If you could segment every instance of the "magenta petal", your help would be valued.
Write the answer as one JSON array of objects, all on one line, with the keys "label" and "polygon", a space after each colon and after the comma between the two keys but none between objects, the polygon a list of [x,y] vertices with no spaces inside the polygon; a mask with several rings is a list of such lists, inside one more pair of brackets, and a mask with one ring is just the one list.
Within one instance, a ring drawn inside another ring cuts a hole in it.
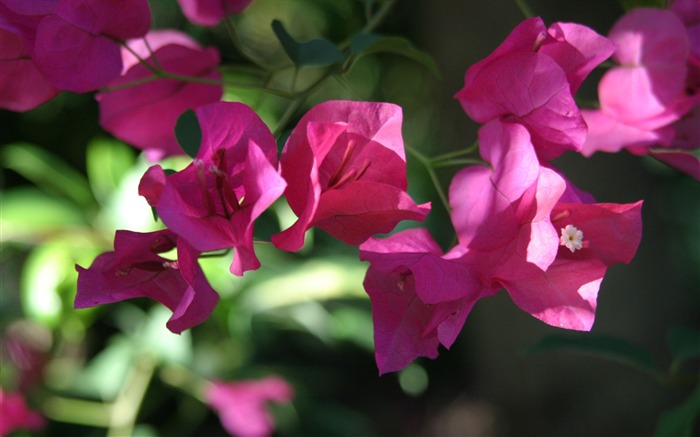
[{"label": "magenta petal", "polygon": [[400,273],[383,273],[370,266],[364,281],[364,286],[372,302],[372,314],[374,326],[375,350],[375,357],[380,374],[401,370],[417,358],[423,356],[433,359],[438,355],[438,344],[444,339],[446,348],[450,346],[461,329],[467,315],[473,306],[473,302],[466,301],[441,303],[436,305],[426,305],[417,298],[413,285],[413,276]]},{"label": "magenta petal", "polygon": [[77,92],[87,92],[104,86],[110,81],[119,76],[122,66],[119,46],[113,41],[103,36],[95,35],[75,26],[58,16],[50,15],[43,19],[37,30],[35,48],[33,58],[38,70],[56,86],[62,89]]},{"label": "magenta petal", "polygon": [[294,390],[283,378],[272,376],[259,380],[247,380],[226,382],[222,381],[214,381],[205,388],[205,397],[207,404],[219,414],[224,429],[231,435],[244,437],[263,437],[272,435],[275,428],[272,416],[267,410],[267,403],[271,401],[279,403],[289,402],[294,396]]},{"label": "magenta petal", "polygon": [[572,259],[598,259],[608,266],[618,263],[629,263],[634,256],[641,240],[642,230],[642,220],[641,213],[642,201],[631,204],[571,204],[563,203],[556,206],[552,211],[554,225],[559,229],[571,224],[583,232],[584,247],[572,253],[562,247],[560,257]]},{"label": "magenta petal", "polygon": [[504,286],[517,306],[537,318],[550,325],[566,329],[589,331],[593,324],[595,317],[596,304],[598,291],[607,267],[600,261],[591,259],[583,261],[557,260],[544,272],[535,267],[523,267],[519,277],[503,281]]},{"label": "magenta petal", "polygon": [[314,225],[332,235],[336,238],[350,245],[358,245],[374,234],[390,232],[400,221],[405,220],[423,221],[430,210],[430,203],[417,205],[405,192],[397,188],[384,184],[359,180],[341,189],[327,191],[322,194],[316,216],[314,220]]},{"label": "magenta petal", "polygon": [[[109,92],[97,93],[96,98],[100,106],[100,123],[103,128],[122,140],[140,149],[160,152],[158,157],[183,154],[174,135],[174,126],[179,116],[186,110],[219,100],[222,93],[222,86],[196,83],[188,83],[167,79],[157,79],[140,85]],[[201,79],[220,80],[221,76],[217,71],[220,56],[215,49],[202,49],[189,37],[179,32],[163,30],[152,32],[147,36],[149,43],[162,67],[171,73],[197,77]],[[110,83],[109,87],[118,87],[125,84],[152,77],[152,73],[141,64],[133,64],[120,78]],[[138,52],[146,48],[142,40],[129,41],[129,46]],[[133,61],[129,61],[125,64],[129,67]]]},{"label": "magenta petal", "polygon": [[37,69],[30,57],[25,43],[20,35],[0,21],[0,52],[2,56],[0,63],[0,108],[20,112],[31,110],[56,96],[60,90],[51,84]]},{"label": "magenta petal", "polygon": [[570,84],[572,95],[576,91],[587,76],[595,67],[608,58],[614,53],[616,46],[613,42],[585,26],[574,23],[553,23],[548,30],[548,37],[539,48],[540,52],[549,56],[559,64],[565,73]]},{"label": "magenta petal", "polygon": [[658,130],[652,130],[640,129],[634,126],[623,124],[614,118],[599,110],[583,110],[582,114],[588,126],[588,134],[582,150],[583,156],[589,156],[598,151],[615,153],[628,146],[638,146],[651,145],[670,138],[672,132],[666,129]]},{"label": "magenta petal", "polygon": [[700,158],[690,153],[683,151],[673,151],[662,149],[651,149],[654,150],[648,155],[664,163],[669,166],[689,175],[698,181],[700,181]]}]

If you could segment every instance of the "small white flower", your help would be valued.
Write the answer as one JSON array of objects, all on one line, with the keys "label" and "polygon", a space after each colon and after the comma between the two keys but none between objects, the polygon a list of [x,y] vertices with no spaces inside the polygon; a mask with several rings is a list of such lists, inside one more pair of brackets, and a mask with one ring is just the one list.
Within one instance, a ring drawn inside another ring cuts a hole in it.
[{"label": "small white flower", "polygon": [[583,247],[583,232],[574,226],[572,225],[567,225],[566,227],[561,229],[560,245],[565,246],[573,253]]}]

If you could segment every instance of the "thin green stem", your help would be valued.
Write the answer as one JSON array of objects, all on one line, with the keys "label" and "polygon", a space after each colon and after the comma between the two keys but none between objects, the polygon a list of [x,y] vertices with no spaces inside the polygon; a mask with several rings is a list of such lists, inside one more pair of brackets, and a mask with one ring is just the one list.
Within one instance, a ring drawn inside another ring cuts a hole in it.
[{"label": "thin green stem", "polygon": [[386,18],[393,7],[397,0],[386,0],[381,6],[377,12],[368,21],[361,31],[361,33],[370,33],[376,29]]},{"label": "thin green stem", "polygon": [[536,16],[534,12],[526,2],[526,0],[515,0],[516,5],[517,5],[521,12],[525,17],[526,18],[530,18]]},{"label": "thin green stem", "polygon": [[445,208],[448,212],[450,211],[449,202],[447,197],[434,170],[430,159],[426,157],[422,154],[410,146],[406,146],[406,150],[407,150],[413,155],[423,164],[427,171],[434,185],[439,197]]},{"label": "thin green stem", "polygon": [[132,434],[141,405],[154,372],[156,365],[156,361],[149,357],[142,357],[135,362],[125,384],[112,405],[110,424],[106,437],[128,436]]},{"label": "thin green stem", "polygon": [[440,168],[452,166],[473,165],[481,165],[486,164],[482,160],[478,159],[473,159],[466,158],[462,159],[443,160],[439,162],[432,162],[431,164],[433,168]]}]

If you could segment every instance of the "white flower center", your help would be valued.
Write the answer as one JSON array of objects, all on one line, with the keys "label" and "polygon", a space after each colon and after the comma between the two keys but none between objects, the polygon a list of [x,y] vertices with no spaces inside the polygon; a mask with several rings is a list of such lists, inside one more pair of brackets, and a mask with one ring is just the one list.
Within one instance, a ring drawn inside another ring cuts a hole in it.
[{"label": "white flower center", "polygon": [[561,232],[560,243],[561,246],[566,246],[572,253],[582,248],[583,246],[583,232],[574,226],[572,225],[568,225],[564,228],[561,228]]}]

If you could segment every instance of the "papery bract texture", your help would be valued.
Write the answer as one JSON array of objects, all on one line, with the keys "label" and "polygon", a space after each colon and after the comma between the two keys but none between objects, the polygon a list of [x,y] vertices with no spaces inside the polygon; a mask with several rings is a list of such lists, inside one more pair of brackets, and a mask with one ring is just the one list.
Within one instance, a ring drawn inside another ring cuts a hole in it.
[{"label": "papery bract texture", "polygon": [[286,184],[277,171],[277,150],[275,141],[269,129],[251,108],[241,103],[218,102],[198,107],[195,111],[203,134],[201,147],[192,164],[180,172],[167,176],[160,166],[151,167],[143,177],[139,187],[139,193],[146,198],[150,205],[156,207],[159,216],[167,226],[201,252],[234,248],[234,259],[230,269],[233,274],[242,275],[244,271],[257,269],[260,265],[253,248],[253,223],[284,191]]},{"label": "papery bract texture", "polygon": [[[450,188],[451,218],[463,250],[454,258],[471,269],[485,288],[505,288],[520,308],[548,324],[568,329],[590,330],[594,322],[597,293],[607,267],[615,263],[630,262],[641,240],[641,202],[626,205],[587,203],[594,201],[591,197],[572,186],[555,170],[539,163],[526,129],[519,125],[491,121],[479,130],[480,153],[493,167],[475,166],[460,171],[454,178]],[[563,247],[566,228],[582,239]]]},{"label": "papery bract texture", "polygon": [[294,397],[293,388],[282,378],[275,376],[270,376],[260,380],[226,381],[215,381],[206,389],[205,396],[207,404],[219,414],[223,427],[230,435],[240,437],[264,437],[272,435],[275,429],[275,423],[267,408],[268,402],[283,403],[289,403]]},{"label": "papery bract texture", "polygon": [[385,239],[370,238],[360,246],[360,259],[371,263],[363,283],[372,303],[372,313],[374,329],[375,357],[380,374],[401,370],[418,357],[437,358],[439,344],[450,348],[462,328],[466,318],[477,299],[482,296],[480,285],[469,268],[444,257],[440,248],[432,239],[427,231],[422,229],[412,229],[400,232]]},{"label": "papery bract texture", "polygon": [[488,57],[470,67],[465,74],[465,86],[455,95],[469,116],[477,122],[484,123],[497,119],[507,122],[523,124],[528,130],[539,157],[547,160],[555,158],[567,150],[581,151],[586,135],[586,125],[573,98],[573,94],[587,75],[594,67],[612,54],[614,47],[610,41],[584,26],[568,23],[554,23],[548,31],[540,18],[531,18],[518,25],[500,46]]},{"label": "papery bract texture", "polygon": [[[168,307],[174,313],[165,326],[174,333],[179,333],[206,320],[216,306],[219,296],[208,283],[197,261],[199,253],[185,241],[168,229],[150,233],[140,233],[128,231],[117,231],[114,243],[114,251],[100,254],[88,269],[76,266],[79,276],[74,308],[86,308],[139,297],[148,297]],[[159,254],[177,248],[177,260],[169,260]]]},{"label": "papery bract texture", "polygon": [[29,409],[21,393],[16,393],[6,392],[0,387],[0,437],[5,437],[19,430],[27,430],[38,431],[44,427],[46,422],[43,416],[36,412]]},{"label": "papery bract texture", "polygon": [[689,4],[680,3],[672,10],[645,8],[634,9],[620,19],[610,31],[610,38],[619,45],[613,57],[620,65],[609,70],[600,81],[598,90],[601,109],[582,111],[590,129],[582,154],[589,156],[597,151],[616,152],[625,148],[635,154],[648,154],[700,180],[700,159],[687,151],[699,147],[698,110],[700,103],[700,64],[695,53],[700,52],[700,36],[696,35],[700,26],[692,17],[700,13],[700,3]]},{"label": "papery bract texture", "polygon": [[253,0],[177,0],[186,18],[193,23],[203,26],[215,26],[225,18],[227,14],[231,13],[236,14],[242,12]]},{"label": "papery bract texture", "polygon": [[91,91],[104,86],[120,74],[122,65],[119,41],[144,36],[150,27],[150,11],[146,0],[60,0],[54,13],[43,18],[37,28],[35,46],[33,57],[39,71],[56,86],[62,89],[77,92]]},{"label": "papery bract texture", "polygon": [[390,232],[401,220],[424,220],[430,209],[429,204],[418,205],[407,195],[406,164],[401,128],[402,112],[399,106],[387,103],[343,101],[327,101],[312,108],[302,118],[288,139],[280,159],[281,172],[288,184],[285,194],[289,204],[299,219],[290,228],[272,237],[273,244],[280,249],[297,252],[303,245],[305,232],[314,225],[349,245],[358,245],[374,234]]},{"label": "papery bract texture", "polygon": [[[124,70],[122,76],[108,85],[115,91],[97,93],[96,98],[100,107],[100,123],[103,128],[118,138],[148,153],[149,159],[158,160],[166,156],[184,154],[175,137],[174,128],[178,118],[183,112],[201,105],[218,101],[221,97],[224,88],[219,84],[194,83],[164,78],[155,78],[150,70],[139,62],[129,50],[123,48]],[[214,48],[202,48],[186,34],[171,30],[152,31],[147,36],[148,45],[141,39],[127,41],[129,48],[152,65],[156,62],[168,73],[193,77],[197,80],[221,81],[221,76],[217,70],[220,59],[218,51]],[[139,85],[119,88],[136,81],[147,81]]]}]

